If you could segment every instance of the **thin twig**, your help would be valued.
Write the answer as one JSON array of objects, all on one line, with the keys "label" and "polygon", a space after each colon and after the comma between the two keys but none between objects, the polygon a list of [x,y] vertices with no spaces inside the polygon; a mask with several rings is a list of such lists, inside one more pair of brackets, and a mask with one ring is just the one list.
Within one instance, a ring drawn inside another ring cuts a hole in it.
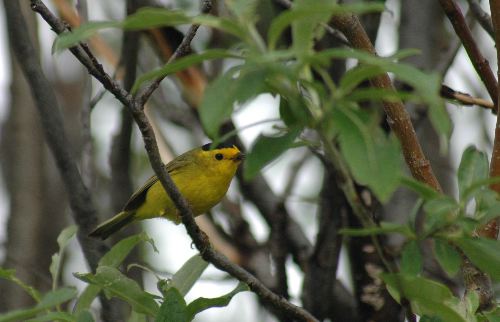
[{"label": "thin twig", "polygon": [[[166,63],[166,65],[178,58],[187,55],[191,50],[191,43],[196,34],[196,33],[200,26],[199,24],[192,24],[185,35],[181,43],[170,57]],[[161,82],[166,76],[161,76],[156,79],[148,86],[138,95],[138,102],[143,106],[152,94],[159,86]],[[212,8],[212,1],[206,0],[202,2],[202,13],[208,13]]]},{"label": "thin twig", "polygon": [[474,17],[488,34],[489,34],[492,39],[494,39],[494,34],[492,20],[490,15],[482,9],[480,3],[474,0],[468,0],[470,10],[472,13]]},{"label": "thin twig", "polygon": [[491,68],[488,61],[486,59],[482,54],[469,28],[466,23],[465,18],[457,4],[452,0],[439,0],[440,4],[451,23],[456,33],[461,40],[468,55],[475,69],[485,86],[492,100],[496,104],[498,97],[497,81]]},{"label": "thin twig", "polygon": [[[146,116],[140,103],[143,100],[136,100],[109,76],[105,72],[95,59],[88,57],[93,57],[91,53],[81,49],[81,44],[70,49],[75,56],[80,60],[91,74],[116,96],[119,101],[129,108],[142,134],[146,150],[152,167],[167,193],[178,209],[187,231],[203,258],[210,263],[248,285],[252,291],[258,295],[263,302],[267,303],[287,316],[302,321],[318,321],[311,314],[302,308],[294,305],[271,291],[266,287],[259,280],[242,268],[232,263],[224,256],[214,250],[206,236],[199,228],[196,223],[192,212],[187,202],[182,196],[169,175],[161,159],[153,130]],[[50,12],[40,0],[31,0],[33,10],[39,13],[58,34],[65,31],[64,24]]]}]

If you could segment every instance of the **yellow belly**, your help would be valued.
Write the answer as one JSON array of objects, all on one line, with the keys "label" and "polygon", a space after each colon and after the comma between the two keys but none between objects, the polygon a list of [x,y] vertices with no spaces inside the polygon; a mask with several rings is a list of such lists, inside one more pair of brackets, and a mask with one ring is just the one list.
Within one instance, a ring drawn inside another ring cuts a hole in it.
[{"label": "yellow belly", "polygon": [[[194,215],[197,216],[203,214],[217,204],[223,197],[226,193],[231,180],[226,180],[216,177],[206,178],[208,177],[190,177],[189,173],[176,173],[172,178],[181,193],[186,199],[190,205]],[[135,218],[140,220],[158,217],[164,217],[179,224],[180,220],[176,207],[166,193],[159,180],[148,189],[144,204],[139,207],[136,212]]]}]

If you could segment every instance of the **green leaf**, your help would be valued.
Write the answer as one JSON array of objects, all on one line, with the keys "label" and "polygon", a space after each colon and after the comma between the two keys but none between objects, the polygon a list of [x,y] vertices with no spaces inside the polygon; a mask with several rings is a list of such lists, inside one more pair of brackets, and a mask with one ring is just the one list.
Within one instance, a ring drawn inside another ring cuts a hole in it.
[{"label": "green leaf", "polygon": [[[325,16],[328,17],[334,14],[349,13],[349,12],[359,14],[373,12],[379,12],[384,10],[384,4],[368,3],[344,5],[340,5],[333,3],[319,3],[314,1],[309,3],[305,3],[299,6],[294,5],[290,10],[286,10],[272,21],[267,34],[268,45],[270,49],[274,49],[276,44],[284,30],[297,21],[316,21],[316,25],[311,26],[313,27],[319,24],[320,20],[315,19],[318,17],[323,18],[321,20],[325,21]],[[308,31],[309,34],[312,31]]]},{"label": "green leaf", "polygon": [[137,91],[144,82],[161,77],[165,77],[169,75],[185,69],[189,67],[200,63],[206,60],[209,60],[221,58],[239,58],[241,57],[226,50],[220,49],[209,49],[204,52],[197,54],[193,54],[179,58],[170,63],[166,63],[163,67],[149,72],[142,75],[136,80],[132,88],[131,93],[133,94],[137,92]]},{"label": "green leaf", "polygon": [[52,289],[54,290],[57,288],[58,278],[59,280],[61,260],[63,256],[64,250],[70,240],[76,233],[78,229],[77,225],[72,225],[62,230],[62,231],[57,238],[57,242],[59,246],[59,252],[54,254],[49,268],[52,278]]},{"label": "green leaf", "polygon": [[488,178],[489,166],[487,155],[485,153],[478,151],[474,146],[469,146],[464,152],[459,166],[457,175],[458,179],[458,186],[459,190],[460,200],[463,200],[464,192],[474,183],[480,180]]},{"label": "green leaf", "polygon": [[87,310],[84,310],[80,312],[74,312],[77,318],[76,321],[79,322],[94,322],[94,319],[91,313]]},{"label": "green leaf", "polygon": [[489,322],[500,322],[500,306],[499,308],[498,306],[493,309],[489,311],[482,313],[485,315]]},{"label": "green leaf", "polygon": [[434,199],[441,195],[440,194],[440,193],[425,183],[419,181],[411,177],[402,176],[400,179],[401,180],[401,184],[412,190],[418,194],[422,199],[427,201],[428,200]]},{"label": "green leaf", "polygon": [[235,15],[237,17],[242,21],[251,23],[255,19],[256,11],[257,6],[259,1],[257,0],[226,0],[225,2],[229,8]]},{"label": "green leaf", "polygon": [[41,296],[39,292],[34,288],[33,287],[26,284],[19,279],[15,276],[15,270],[13,269],[4,269],[0,267],[0,278],[8,280],[14,283],[20,287],[32,297],[36,302],[40,302],[41,298]]},{"label": "green leaf", "polygon": [[429,317],[438,317],[444,321],[465,322],[469,322],[465,317],[465,309],[460,304],[459,299],[454,297],[449,289],[444,285],[435,281],[423,277],[415,276],[410,276],[402,274],[382,274],[381,277],[386,284],[390,294],[399,302],[402,297],[410,301],[411,307],[414,313],[422,316],[426,315]]},{"label": "green leaf", "polygon": [[452,247],[448,242],[438,239],[434,239],[434,249],[435,255],[437,260],[441,266],[446,272],[446,273],[452,277],[456,275],[460,268],[461,262],[461,257],[454,247]]},{"label": "green leaf", "polygon": [[186,303],[184,299],[180,293],[176,288],[172,287],[166,291],[164,300],[161,306],[158,314],[154,322],[187,322],[191,321],[188,316],[187,308],[186,307]]},{"label": "green leaf", "polygon": [[380,222],[380,226],[365,228],[344,228],[340,230],[340,233],[345,235],[352,236],[368,236],[381,234],[398,233],[403,235],[409,238],[415,238],[415,234],[408,225],[403,225],[390,222]]},{"label": "green leaf", "polygon": [[[332,14],[331,10],[322,10],[320,11],[316,11],[314,14],[302,15],[301,19],[297,18],[291,21],[292,31],[292,46],[295,53],[300,57],[310,52],[313,46],[314,42],[315,31],[320,23],[327,23]],[[330,1],[326,0],[296,0],[291,10],[309,10],[312,8],[317,8],[321,6],[327,7]]]},{"label": "green leaf", "polygon": [[146,242],[150,243],[155,251],[158,252],[154,244],[154,241],[144,232],[131,236],[121,240],[110,249],[99,261],[98,265],[101,266],[118,267],[129,254],[136,245],[142,242]]},{"label": "green leaf", "polygon": [[290,148],[292,147],[295,140],[300,133],[300,129],[291,129],[290,131],[281,136],[276,136],[272,137],[263,135],[262,134],[255,140],[245,161],[244,168],[244,176],[245,180],[249,180],[256,176],[263,167],[278,157]]},{"label": "green leaf", "polygon": [[479,269],[490,275],[491,278],[495,280],[500,280],[500,241],[484,238],[470,238],[464,237],[452,240]]},{"label": "green leaf", "polygon": [[35,316],[39,313],[55,307],[76,297],[77,293],[76,289],[72,287],[66,287],[51,291],[50,291],[44,295],[40,302],[35,306],[31,308],[15,310],[0,315],[0,322],[15,321],[24,321]]},{"label": "green leaf", "polygon": [[[349,93],[357,87],[363,82],[383,73],[385,72],[380,66],[366,65],[359,65],[353,68],[352,68],[345,73],[342,77],[339,84],[338,90],[344,93]],[[335,93],[338,95],[340,93]]]},{"label": "green leaf", "polygon": [[211,83],[205,92],[200,108],[200,118],[207,135],[212,138],[217,138],[220,125],[230,117],[235,103],[242,104],[267,90],[266,79],[271,71],[263,66],[246,65],[234,67]]},{"label": "green leaf", "polygon": [[115,28],[120,27],[121,23],[118,21],[94,21],[83,24],[79,27],[74,29],[70,32],[64,32],[57,36],[53,44],[52,49],[52,54],[74,46],[81,42],[86,40],[94,35],[100,30],[108,28]]},{"label": "green leaf", "polygon": [[437,231],[441,228],[448,225],[455,223],[459,212],[460,206],[453,198],[447,196],[443,196],[438,198],[427,201],[424,205],[424,210],[427,215],[425,225],[426,233],[433,233]]},{"label": "green leaf", "polygon": [[192,18],[192,23],[200,24],[208,27],[217,29],[234,36],[244,41],[249,42],[249,37],[248,32],[246,28],[235,20],[223,17],[218,17],[211,15],[200,15]]},{"label": "green leaf", "polygon": [[156,7],[157,8],[151,8],[145,7],[138,10],[133,14],[129,16],[122,22],[121,27],[126,30],[139,30],[167,26],[173,26],[191,23],[192,17],[187,16],[185,12],[178,10],[174,10]]},{"label": "green leaf", "polygon": [[86,312],[84,311],[90,309],[91,304],[98,295],[102,289],[101,286],[89,284],[85,289],[80,295],[78,298],[74,311],[77,313]]},{"label": "green leaf", "polygon": [[87,274],[74,273],[75,277],[85,282],[97,285],[104,289],[109,296],[117,297],[125,301],[131,306],[134,311],[154,316],[158,313],[159,307],[152,295],[142,290],[136,282],[122,274],[119,270],[113,267],[103,266],[99,266],[95,275],[89,273]]},{"label": "green leaf", "polygon": [[195,255],[189,259],[172,277],[170,285],[171,287],[175,287],[182,296],[185,296],[200,277],[209,264],[199,255]]},{"label": "green leaf", "polygon": [[340,145],[342,153],[346,160],[350,170],[357,182],[372,189],[377,198],[383,202],[387,201],[398,186],[401,175],[401,154],[398,142],[394,136],[386,136],[378,126],[371,120],[366,121],[366,116],[360,111],[343,106],[340,106],[332,110],[333,125],[338,132]]},{"label": "green leaf", "polygon": [[224,307],[228,305],[233,297],[238,293],[245,291],[249,291],[249,287],[244,283],[240,282],[234,290],[229,293],[219,297],[215,298],[199,298],[190,303],[187,307],[188,315],[190,319],[194,319],[195,315],[207,309],[215,307]]},{"label": "green leaf", "polygon": [[418,244],[417,240],[411,240],[403,247],[401,263],[401,272],[406,275],[415,276],[421,273],[422,267],[422,256]]},{"label": "green leaf", "polygon": [[46,314],[32,319],[27,320],[26,322],[38,322],[55,321],[62,322],[60,321],[74,322],[76,321],[75,317],[71,314],[64,312],[50,312]]}]

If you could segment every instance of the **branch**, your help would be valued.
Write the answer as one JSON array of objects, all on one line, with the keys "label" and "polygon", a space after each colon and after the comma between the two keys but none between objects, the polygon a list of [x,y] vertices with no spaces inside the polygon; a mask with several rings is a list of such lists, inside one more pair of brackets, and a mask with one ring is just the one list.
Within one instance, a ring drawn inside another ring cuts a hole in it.
[{"label": "branch", "polygon": [[494,34],[492,21],[491,16],[487,13],[481,8],[480,3],[474,0],[468,0],[470,10],[475,18],[486,32],[490,35],[493,40],[494,38]]},{"label": "branch", "polygon": [[[171,63],[174,60],[187,54],[191,51],[191,42],[200,26],[199,24],[192,24],[185,35],[181,43],[170,57],[166,63],[167,64]],[[158,88],[160,83],[167,76],[160,76],[141,92],[138,96],[138,100],[141,105],[144,105],[145,103],[156,89]],[[208,13],[212,8],[212,0],[203,0],[202,3],[202,13]]]},{"label": "branch", "polygon": [[464,47],[473,65],[485,86],[492,100],[496,104],[498,97],[497,81],[490,67],[488,62],[481,53],[479,49],[460,9],[453,0],[439,0],[442,7],[448,18],[453,26],[454,30],[461,40]]},{"label": "branch", "polygon": [[[416,135],[415,130],[411,122],[410,117],[405,109],[403,104],[399,101],[388,102],[386,101],[383,106],[392,130],[400,141],[406,163],[414,178],[427,184],[438,191],[442,190],[438,181],[434,174],[429,161],[425,156]],[[344,34],[350,42],[352,47],[376,54],[375,50],[359,20],[355,15],[343,15],[332,18],[332,24]],[[371,81],[373,87],[394,90],[393,85],[387,73],[376,77],[374,77]]]},{"label": "branch", "polygon": [[38,55],[27,33],[27,28],[17,1],[4,1],[11,44],[17,59],[29,84],[42,122],[45,138],[53,154],[67,192],[74,219],[80,228],[78,237],[86,258],[91,268],[96,269],[99,258],[108,250],[104,243],[88,238],[87,235],[97,223],[96,211],[91,196],[80,175],[76,161],[68,148],[69,144],[63,126],[63,120],[57,100],[49,81],[45,77],[39,62],[37,59]]},{"label": "branch", "polygon": [[[258,295],[263,302],[267,303],[277,310],[281,311],[288,317],[302,321],[318,321],[310,313],[275,294],[262,284],[259,280],[242,268],[232,263],[224,256],[215,251],[211,246],[205,234],[200,230],[195,221],[191,210],[187,202],[182,196],[169,175],[161,159],[153,130],[143,110],[142,100],[136,100],[106,73],[88,50],[80,44],[70,49],[75,56],[102,85],[114,94],[117,99],[130,109],[131,113],[141,132],[147,153],[152,167],[169,196],[179,211],[183,223],[187,231],[203,258],[210,263],[248,285],[252,291]],[[31,0],[32,9],[40,14],[58,34],[65,30],[63,23],[52,14],[40,0]]]}]

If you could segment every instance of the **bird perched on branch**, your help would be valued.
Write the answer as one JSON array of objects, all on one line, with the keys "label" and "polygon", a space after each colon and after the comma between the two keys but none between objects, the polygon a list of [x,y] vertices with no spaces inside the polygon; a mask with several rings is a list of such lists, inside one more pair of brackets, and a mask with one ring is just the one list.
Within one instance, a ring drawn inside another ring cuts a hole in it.
[{"label": "bird perched on branch", "polygon": [[[213,148],[211,143],[184,153],[174,159],[166,165],[166,169],[177,187],[189,204],[195,216],[201,215],[217,204],[225,195],[240,163],[245,157],[235,145],[219,145]],[[153,176],[139,189],[132,195],[121,212],[98,226],[89,236],[105,239],[128,224],[135,221],[159,217],[168,219],[177,224],[181,221],[178,210],[164,189],[157,177]]]}]

